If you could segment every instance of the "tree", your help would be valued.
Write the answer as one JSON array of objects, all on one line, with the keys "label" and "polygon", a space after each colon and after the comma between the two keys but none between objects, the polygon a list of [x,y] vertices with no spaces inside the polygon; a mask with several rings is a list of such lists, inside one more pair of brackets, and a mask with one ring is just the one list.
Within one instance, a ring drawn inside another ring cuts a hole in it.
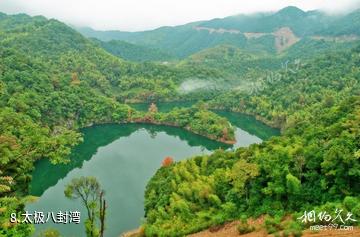
[{"label": "tree", "polygon": [[298,194],[300,192],[301,186],[301,182],[296,177],[289,173],[289,174],[286,175],[286,183],[287,189],[289,194]]},{"label": "tree", "polygon": [[257,164],[255,164],[249,163],[242,159],[241,159],[235,163],[232,168],[230,174],[231,179],[235,189],[240,195],[244,194],[248,195],[248,190],[246,187],[247,182],[251,179],[259,175],[259,168]]},{"label": "tree", "polygon": [[165,167],[170,166],[173,162],[173,158],[169,156],[167,156],[167,158],[166,156],[162,162],[162,166]]},{"label": "tree", "polygon": [[[84,205],[87,210],[88,218],[85,225],[86,229],[86,233],[88,237],[103,237],[104,231],[104,227],[106,208],[106,202],[104,198],[104,192],[101,188],[99,183],[95,177],[82,177],[78,178],[74,178],[66,187],[64,192],[66,197],[70,199],[80,199]],[[100,230],[95,226],[98,219],[100,222]]]},{"label": "tree", "polygon": [[2,172],[3,173],[0,169],[0,196],[2,196],[2,194],[10,191],[11,189],[10,190],[10,185],[14,184],[12,183],[14,182],[12,177],[8,176],[2,176]]},{"label": "tree", "polygon": [[0,214],[1,212],[0,219],[0,236],[31,236],[33,232],[33,225],[22,225],[15,222],[14,219],[19,218],[20,214],[17,215],[24,206],[27,201],[27,196],[21,199],[14,197],[7,196],[8,193],[12,191],[15,182],[11,176],[4,176],[2,171],[0,168]]},{"label": "tree", "polygon": [[100,206],[99,211],[100,227],[100,237],[103,237],[104,235],[105,223],[106,207],[106,202],[103,196],[104,196],[104,191],[101,191],[99,201]]}]

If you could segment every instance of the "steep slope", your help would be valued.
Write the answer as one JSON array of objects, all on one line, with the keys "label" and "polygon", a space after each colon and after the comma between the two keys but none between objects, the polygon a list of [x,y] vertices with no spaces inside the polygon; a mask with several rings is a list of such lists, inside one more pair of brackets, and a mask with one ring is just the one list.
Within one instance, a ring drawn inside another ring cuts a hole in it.
[{"label": "steep slope", "polygon": [[334,21],[328,26],[321,30],[317,32],[316,33],[316,34],[323,35],[334,36],[351,35],[355,35],[359,37],[360,37],[360,9],[357,10]]},{"label": "steep slope", "polygon": [[[303,61],[323,53],[340,51],[353,48],[359,43],[359,40],[343,41],[336,41],[319,39],[315,39],[308,37],[296,41],[291,47],[283,49],[281,53],[275,55],[268,53],[263,53],[255,52],[239,48],[232,45],[220,45],[210,48],[202,50],[180,61],[177,65],[177,67],[187,70],[194,68],[205,70],[216,70],[221,72],[221,78],[232,78],[233,80],[225,82],[230,87],[247,87],[246,83],[256,83],[258,79],[264,78],[263,74],[266,73],[271,74],[271,71],[286,67],[285,65]],[[230,84],[237,79],[238,83]]]},{"label": "steep slope", "polygon": [[246,51],[234,46],[230,45],[219,45],[212,48],[206,49],[196,53],[181,61],[177,66],[186,68],[188,67],[209,68],[216,69],[223,72],[223,77],[228,77],[235,76],[239,77],[246,78],[246,74],[254,70],[275,69],[280,66],[280,61],[273,57],[268,54],[258,54]]},{"label": "steep slope", "polygon": [[[153,48],[157,48],[181,58],[182,58],[206,48],[212,47],[221,44],[231,44],[240,47],[245,47],[247,43],[246,37],[242,34],[234,34],[229,32],[215,33],[211,33],[206,30],[199,30],[196,26],[200,23],[193,23],[175,27],[164,27],[151,31],[129,33],[119,32],[114,39],[127,41],[128,42]],[[88,34],[80,29],[78,30],[86,36],[93,36],[100,35],[100,31],[94,34]],[[272,50],[272,48],[269,49],[265,48],[265,50]],[[105,38],[100,36],[100,40]]]},{"label": "steep slope", "polygon": [[[342,209],[345,213],[352,212],[355,218],[360,218],[360,182],[360,83],[360,46],[352,50],[325,55],[313,59],[295,71],[279,71],[279,80],[269,81],[256,93],[237,93],[233,91],[226,96],[220,96],[208,105],[214,108],[222,108],[254,114],[271,124],[283,128],[283,134],[261,144],[232,151],[219,150],[210,155],[202,155],[161,168],[157,172],[148,183],[145,196],[145,209],[146,221],[144,225],[145,236],[181,236],[196,232],[209,227],[215,231],[229,220],[241,220],[237,228],[240,234],[254,231],[253,227],[246,220],[250,218],[255,219],[259,217],[263,219],[267,234],[301,236],[302,230],[312,225],[328,223],[321,219],[303,224],[298,218],[310,209],[317,213],[325,211],[333,216],[337,209]],[[347,220],[346,225],[358,225],[358,223]],[[332,219],[334,223],[341,224],[339,220]]]},{"label": "steep slope", "polygon": [[240,32],[252,32],[271,33],[280,28],[289,27],[296,35],[300,37],[311,34],[323,26],[323,22],[327,22],[331,19],[323,13],[316,11],[305,12],[298,8],[289,6],[274,13],[261,13],[250,15],[242,15],[232,16],[221,19],[215,19],[199,24],[203,27],[214,28],[220,28],[237,30]]},{"label": "steep slope", "polygon": [[[199,22],[195,22],[184,25],[172,27],[162,27],[151,31],[135,32],[105,31],[95,31],[88,28],[83,28],[77,29],[86,36],[91,37],[95,37],[101,40],[121,40],[140,45],[152,48],[156,48],[175,56],[179,58],[184,58],[201,50],[219,45],[226,44],[232,45],[253,52],[272,53],[281,52],[289,48],[304,37],[317,36],[322,34],[327,35],[331,32],[338,32],[337,35],[357,34],[357,25],[350,22],[357,22],[358,16],[358,10],[346,16],[338,16],[328,15],[319,11],[309,11],[305,12],[298,8],[294,7],[287,7],[276,12],[260,13],[249,15],[239,15]],[[341,27],[346,25],[346,29]]]},{"label": "steep slope", "polygon": [[20,219],[27,199],[28,187],[35,162],[41,159],[49,159],[53,164],[67,163],[72,148],[83,140],[78,129],[95,124],[136,122],[160,124],[171,124],[226,143],[234,142],[234,130],[228,120],[200,106],[196,106],[186,109],[176,109],[167,113],[157,112],[156,107],[148,112],[139,112],[117,101],[138,96],[142,99],[147,98],[155,100],[159,93],[174,98],[177,72],[166,67],[149,63],[143,64],[130,63],[108,53],[101,48],[61,22],[40,17],[30,17],[26,15],[8,15],[0,14],[0,21],[0,214],[0,236],[12,236],[27,237],[32,235],[33,225],[10,221],[10,216]]},{"label": "steep slope", "polygon": [[108,52],[123,59],[136,62],[157,61],[168,61],[173,59],[174,57],[158,49],[154,49],[141,46],[118,40],[102,41],[96,39],[92,39],[95,43],[104,49]]},{"label": "steep slope", "polygon": [[58,77],[74,78],[79,83],[92,87],[101,94],[116,97],[119,101],[136,100],[152,100],[172,98],[177,96],[176,89],[183,78],[192,76],[188,73],[179,71],[167,66],[151,63],[132,63],[112,55],[74,30],[59,21],[53,20],[48,20],[42,17],[38,17],[32,18],[24,14],[22,15],[6,16],[0,23],[0,43],[5,48],[13,48],[32,57],[47,61],[54,73],[60,71],[62,75]]},{"label": "steep slope", "polygon": [[[81,135],[73,129],[89,125],[94,122],[99,123],[110,121],[128,113],[129,107],[116,103],[113,99],[104,96],[106,89],[92,85],[93,80],[102,80],[108,84],[106,77],[102,72],[106,73],[97,62],[87,55],[87,51],[92,51],[106,62],[114,62],[120,69],[123,63],[120,59],[113,57],[102,50],[92,47],[88,40],[59,22],[39,17],[32,18],[26,15],[20,15],[12,16],[2,15],[0,22],[0,154],[0,204],[1,208],[0,223],[0,236],[31,236],[32,226],[10,223],[9,217],[11,213],[23,213],[24,204],[34,162],[40,159],[47,158],[56,164],[66,162],[66,158],[72,147],[81,141]],[[114,75],[108,71],[107,76]],[[79,62],[71,61],[79,58]]]}]

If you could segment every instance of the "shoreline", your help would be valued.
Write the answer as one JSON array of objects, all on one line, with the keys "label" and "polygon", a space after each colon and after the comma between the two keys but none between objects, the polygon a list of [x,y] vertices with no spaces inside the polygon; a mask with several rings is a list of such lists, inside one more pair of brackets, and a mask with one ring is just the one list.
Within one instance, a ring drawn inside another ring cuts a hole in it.
[{"label": "shoreline", "polygon": [[176,124],[169,123],[163,122],[150,121],[145,119],[138,119],[134,120],[125,122],[116,122],[112,121],[104,122],[94,122],[78,128],[79,129],[86,128],[98,125],[115,124],[146,124],[164,126],[174,127],[179,128],[192,133],[206,138],[211,140],[229,145],[233,145],[236,144],[236,139],[232,140],[217,139],[217,138],[208,134],[202,134],[195,131],[187,127],[182,127]]}]

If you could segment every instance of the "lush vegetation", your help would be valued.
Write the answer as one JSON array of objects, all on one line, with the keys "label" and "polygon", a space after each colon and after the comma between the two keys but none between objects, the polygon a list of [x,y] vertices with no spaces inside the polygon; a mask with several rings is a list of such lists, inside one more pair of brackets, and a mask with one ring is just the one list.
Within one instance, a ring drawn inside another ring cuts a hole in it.
[{"label": "lush vegetation", "polygon": [[[297,121],[302,120],[306,121],[308,115],[315,115],[309,111],[316,104],[322,105],[326,107],[330,107],[342,98],[357,94],[359,77],[359,57],[357,49],[351,51],[347,51],[319,56],[316,60],[304,61],[299,61],[296,66],[292,61],[288,67],[277,72],[266,74],[262,79],[261,83],[252,85],[249,92],[234,92],[222,95],[210,102],[211,106],[219,108],[233,110],[255,115],[272,125],[280,128],[293,126]],[[308,113],[302,113],[305,109]]]},{"label": "lush vegetation", "polygon": [[[283,27],[287,27],[291,29],[298,38],[304,38],[321,35],[332,36],[344,36],[347,38],[353,38],[345,36],[356,36],[359,39],[360,20],[359,15],[359,10],[354,9],[355,11],[351,13],[342,15],[329,15],[321,11],[304,11],[295,7],[287,7],[276,12],[270,13],[260,13],[248,15],[237,15],[205,21],[195,22],[184,25],[172,27],[162,27],[151,31],[135,32],[107,31],[97,31],[87,28],[82,28],[78,30],[88,37],[93,37],[104,41],[119,40],[147,47],[161,50],[178,58],[183,59],[202,50],[225,44],[234,46],[247,51],[273,54],[276,52],[274,32]],[[256,37],[248,37],[244,33],[263,33]],[[311,54],[312,50],[305,50]]]},{"label": "lush vegetation", "polygon": [[[65,187],[64,193],[67,198],[75,200],[79,199],[86,208],[87,212],[87,218],[85,222],[85,228],[87,237],[104,237],[105,225],[106,207],[107,209],[106,201],[104,198],[105,192],[101,187],[99,183],[95,177],[81,177],[79,178],[72,179],[70,183]],[[99,222],[99,227],[96,226]]]},{"label": "lush vegetation", "polygon": [[[298,231],[299,227],[293,223],[287,224],[280,223],[284,216],[297,216],[296,212],[312,209],[333,211],[334,206],[351,212],[359,220],[360,166],[360,91],[360,47],[347,50],[354,43],[348,44],[305,38],[281,54],[275,55],[273,35],[248,40],[244,35],[226,32],[210,34],[207,30],[198,30],[193,27],[216,27],[244,29],[242,23],[254,19],[241,16],[171,28],[167,27],[135,34],[121,33],[120,39],[162,50],[152,51],[151,60],[165,56],[158,54],[163,50],[180,58],[199,52],[186,59],[165,65],[152,62],[140,63],[128,62],[105,51],[99,44],[113,54],[147,61],[132,45],[121,45],[117,42],[100,43],[89,40],[59,21],[21,14],[13,16],[0,14],[0,232],[0,236],[30,236],[33,226],[8,222],[10,214],[15,212],[19,216],[28,200],[26,196],[34,162],[47,157],[54,163],[66,163],[72,147],[82,141],[77,129],[94,124],[109,123],[150,123],[177,126],[225,143],[234,143],[234,130],[227,120],[207,110],[206,108],[229,110],[250,114],[272,126],[282,128],[282,136],[273,138],[260,144],[232,151],[219,150],[212,154],[176,163],[169,162],[157,172],[147,185],[145,196],[145,210],[146,214],[145,233],[149,236],[180,236],[235,219],[270,215],[265,223],[269,233],[287,230]],[[264,32],[272,32],[276,27],[291,26],[296,34],[309,36],[325,27],[318,22],[314,24],[312,16],[317,15],[326,22],[327,17],[317,12],[306,13],[294,8],[288,8],[271,15],[257,16],[255,22],[266,22]],[[207,98],[206,104],[200,103],[190,108],[178,108],[166,113],[158,112],[155,103],[145,112],[136,111],[124,102],[149,101],[197,100]],[[347,25],[345,33],[353,32],[348,19],[357,20],[358,11],[333,23],[334,30],[343,20]],[[238,231],[247,233],[253,229],[242,222]],[[298,57],[308,60],[292,61],[284,68],[284,61]],[[337,52],[309,59],[330,49]],[[303,19],[311,23],[303,25]],[[285,25],[279,25],[286,18]]]},{"label": "lush vegetation", "polygon": [[[24,14],[9,16],[1,14],[0,21],[0,167],[0,236],[28,236],[33,229],[31,225],[24,225],[10,222],[9,215],[15,212],[19,218],[27,200],[26,196],[34,162],[45,157],[55,164],[68,162],[68,156],[73,146],[81,142],[81,135],[76,129],[94,124],[134,122],[147,115],[136,111],[127,105],[119,103],[132,96],[145,100],[159,98],[171,95],[177,70],[149,63],[145,64],[130,63],[111,55],[64,24],[55,20],[48,20],[42,17],[30,17]],[[154,114],[164,121],[170,122],[213,139],[227,141],[233,140],[233,131],[227,120],[204,110],[194,108],[184,112],[186,116],[199,116],[193,120],[182,116],[178,110],[168,114]]]},{"label": "lush vegetation", "polygon": [[133,44],[123,41],[116,40],[112,40],[108,42],[101,41],[93,38],[93,41],[110,53],[121,58],[128,60],[137,62],[152,61],[168,61],[174,58],[170,55],[157,49],[148,48],[146,47]]},{"label": "lush vegetation", "polygon": [[[334,213],[336,207],[353,212],[355,219],[359,219],[360,167],[360,83],[360,47],[354,50],[336,54],[326,55],[309,62],[295,73],[285,72],[279,81],[266,84],[259,94],[231,94],[227,96],[220,96],[211,103],[213,106],[237,110],[254,114],[275,126],[283,127],[283,136],[275,137],[259,145],[254,145],[231,152],[220,150],[208,156],[200,156],[160,168],[147,185],[145,206],[146,214],[145,232],[147,236],[180,236],[245,216],[255,218],[264,214],[272,216],[279,221],[283,217],[291,215],[295,218],[300,216],[293,213],[316,209]],[[266,222],[269,234],[285,229],[270,220]],[[293,231],[299,227],[288,227]]]},{"label": "lush vegetation", "polygon": [[[149,62],[145,63],[132,63],[111,55],[94,43],[61,22],[54,20],[48,20],[42,17],[30,17],[24,14],[8,16],[2,17],[0,21],[0,33],[2,62],[10,67],[17,67],[16,70],[9,70],[5,67],[0,69],[16,78],[14,71],[19,70],[22,74],[21,66],[33,70],[26,75],[18,74],[27,82],[19,81],[15,82],[19,88],[32,85],[41,81],[49,85],[43,85],[49,94],[55,90],[59,93],[72,93],[76,90],[81,90],[85,88],[90,88],[91,92],[86,89],[80,93],[95,93],[100,95],[114,98],[120,102],[129,101],[147,101],[175,99],[181,97],[175,88],[186,78],[193,77],[206,78],[210,74],[205,71],[187,71]],[[85,94],[82,98],[95,97]],[[58,117],[51,116],[54,120],[58,122]],[[36,76],[40,79],[31,81]],[[60,101],[55,98],[49,100]],[[58,106],[63,108],[68,106]],[[59,111],[62,116],[63,111]],[[64,90],[73,90],[65,92]]]},{"label": "lush vegetation", "polygon": [[313,33],[319,29],[322,29],[326,24],[332,20],[331,17],[320,11],[310,11],[306,12],[294,6],[290,6],[282,9],[277,12],[269,13],[246,15],[237,15],[228,17],[221,19],[215,19],[205,22],[199,25],[206,27],[215,28],[235,29],[244,32],[264,32],[268,33],[273,32],[279,28],[284,27],[289,27],[299,36],[308,35]]},{"label": "lush vegetation", "polygon": [[159,124],[180,127],[195,133],[209,138],[215,140],[225,143],[231,144],[235,143],[234,129],[228,120],[206,109],[203,103],[200,103],[189,108],[175,108],[169,112],[165,113],[158,112],[156,105],[154,103],[150,105],[148,112],[136,112],[131,115],[130,121],[133,122]]},{"label": "lush vegetation", "polygon": [[326,27],[318,32],[317,33],[333,36],[350,35],[355,35],[359,36],[360,34],[360,17],[359,19],[360,13],[360,9],[358,9],[353,12],[339,19],[337,19]]}]

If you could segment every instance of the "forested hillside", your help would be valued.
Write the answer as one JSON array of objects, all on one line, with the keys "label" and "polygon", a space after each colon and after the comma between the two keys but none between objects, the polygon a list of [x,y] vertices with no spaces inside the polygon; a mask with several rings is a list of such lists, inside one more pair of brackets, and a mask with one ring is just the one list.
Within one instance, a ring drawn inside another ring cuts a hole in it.
[{"label": "forested hillside", "polygon": [[[127,105],[117,102],[126,100],[131,93],[145,100],[154,95],[167,96],[172,92],[177,71],[150,63],[144,64],[131,63],[111,55],[61,22],[40,17],[30,17],[24,14],[16,15],[8,15],[0,14],[0,170],[0,236],[30,236],[33,226],[10,223],[10,213],[22,213],[28,192],[28,187],[35,161],[46,158],[55,164],[66,163],[72,147],[82,141],[81,136],[77,129],[95,124],[112,123],[144,122],[157,124],[168,123],[223,142],[234,141],[233,129],[227,120],[203,108],[195,107],[187,110],[157,113],[157,111],[139,112]],[[180,117],[181,113],[187,113],[187,117]]]},{"label": "forested hillside", "polygon": [[[248,114],[273,127],[281,129],[281,135],[250,147],[233,150],[219,150],[209,155],[200,155],[180,162],[170,163],[160,168],[147,184],[145,195],[145,216],[143,229],[146,236],[182,236],[234,220],[243,220],[239,231],[253,231],[245,220],[252,218],[265,217],[269,234],[286,230],[296,236],[305,228],[296,218],[307,209],[333,212],[337,207],[353,213],[355,219],[360,219],[360,52],[358,28],[359,10],[343,16],[332,17],[317,11],[305,12],[294,7],[288,7],[277,12],[247,16],[242,15],[193,23],[176,27],[164,27],[151,31],[130,33],[126,32],[94,32],[88,29],[85,34],[108,42],[86,38],[60,21],[37,16],[0,14],[0,236],[30,236],[34,226],[8,222],[10,214],[16,212],[18,216],[23,213],[25,203],[32,199],[28,194],[28,187],[35,161],[48,158],[53,164],[66,163],[72,148],[83,140],[79,129],[95,124],[116,123],[147,123],[175,126],[223,143],[234,144],[235,130],[228,120],[214,113],[218,109]],[[155,104],[160,101],[186,101],[195,102],[193,107],[173,109],[169,112],[159,112]],[[137,111],[130,106],[135,102],[151,102],[148,111]]]},{"label": "forested hillside", "polygon": [[360,34],[360,9],[357,10],[343,17],[332,22],[328,26],[316,33],[321,35],[321,34],[333,36],[350,35],[355,35],[359,36]]},{"label": "forested hillside", "polygon": [[129,43],[124,41],[114,40],[108,41],[101,41],[94,38],[93,41],[101,47],[110,53],[121,58],[128,60],[137,62],[156,61],[165,61],[172,60],[174,57],[158,49],[154,49]]},{"label": "forested hillside", "polygon": [[129,99],[144,100],[155,98],[164,100],[171,97],[176,96],[176,87],[182,79],[192,76],[186,73],[164,66],[152,63],[140,64],[128,62],[118,57],[114,57],[63,23],[55,20],[48,20],[42,17],[30,17],[24,14],[19,15],[5,16],[1,19],[0,26],[0,36],[2,49],[8,51],[14,48],[18,54],[25,54],[33,59],[34,63],[40,61],[43,65],[39,68],[46,68],[45,72],[53,78],[50,78],[60,85],[64,83],[91,87],[100,94],[115,97],[120,101],[125,101]]},{"label": "forested hillside", "polygon": [[[239,149],[234,152],[218,151],[208,156],[200,156],[159,169],[157,173],[148,183],[145,203],[146,213],[145,236],[181,236],[236,219],[256,218],[264,214],[270,215],[266,220],[268,233],[274,233],[284,230],[297,236],[304,227],[295,219],[307,210],[326,210],[329,214],[337,207],[353,213],[358,219],[360,215],[360,185],[360,142],[360,46],[350,51],[322,56],[306,63],[303,67],[294,73],[290,71],[282,72],[279,80],[267,83],[258,94],[231,94],[219,97],[210,102],[210,106],[253,114],[275,126],[283,128],[283,135],[257,145]],[[281,220],[290,216],[295,220],[285,225],[281,225]],[[253,227],[244,225],[238,230],[251,232]]]},{"label": "forested hillside", "polygon": [[351,41],[358,40],[360,36],[358,31],[360,22],[359,19],[359,9],[348,14],[330,15],[320,11],[304,11],[296,7],[287,7],[276,12],[269,12],[246,15],[238,15],[206,21],[195,22],[184,25],[172,27],[162,27],[154,30],[139,32],[103,31],[96,31],[89,28],[78,28],[79,32],[88,37],[93,37],[104,41],[119,40],[160,50],[181,59],[185,58],[202,50],[225,44],[230,45],[255,53],[267,53],[272,54],[281,52],[285,49],[291,48],[294,44],[300,40],[316,36],[314,39],[319,40],[323,37],[330,41],[335,41],[332,37],[340,37],[337,41]]}]

